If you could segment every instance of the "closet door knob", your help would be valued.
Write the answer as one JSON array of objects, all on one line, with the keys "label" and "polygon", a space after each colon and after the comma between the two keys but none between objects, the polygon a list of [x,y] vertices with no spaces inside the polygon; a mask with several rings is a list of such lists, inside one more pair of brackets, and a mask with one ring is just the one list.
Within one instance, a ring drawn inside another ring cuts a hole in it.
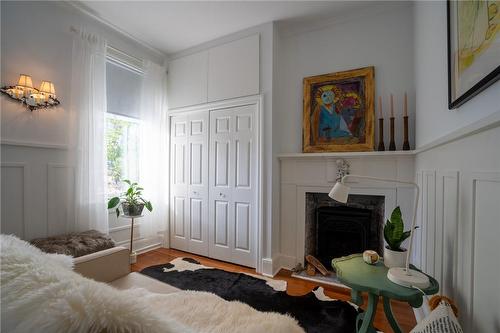
[{"label": "closet door knob", "polygon": [[220,197],[224,198],[225,196],[221,191],[219,194]]}]

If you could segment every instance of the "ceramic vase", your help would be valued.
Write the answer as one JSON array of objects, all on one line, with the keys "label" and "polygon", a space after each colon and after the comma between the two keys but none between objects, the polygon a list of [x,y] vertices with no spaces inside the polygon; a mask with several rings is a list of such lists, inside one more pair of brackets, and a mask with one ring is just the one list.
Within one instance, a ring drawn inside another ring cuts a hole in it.
[{"label": "ceramic vase", "polygon": [[384,255],[383,257],[384,261],[384,265],[389,268],[396,267],[405,267],[406,261],[407,250],[403,248],[403,251],[396,251],[392,250],[385,246],[384,251]]}]

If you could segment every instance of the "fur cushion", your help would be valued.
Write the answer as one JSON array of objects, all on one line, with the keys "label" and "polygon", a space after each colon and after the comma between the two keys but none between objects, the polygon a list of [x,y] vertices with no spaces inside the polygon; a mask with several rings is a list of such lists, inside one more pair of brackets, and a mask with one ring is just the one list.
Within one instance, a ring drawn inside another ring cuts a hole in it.
[{"label": "fur cushion", "polygon": [[91,230],[83,232],[66,234],[44,238],[32,239],[30,243],[47,253],[56,253],[69,255],[74,257],[78,257],[110,248],[115,246],[114,241],[106,235],[95,230]]},{"label": "fur cushion", "polygon": [[118,290],[106,284],[87,279],[71,270],[72,258],[66,255],[46,254],[33,246],[13,236],[1,235],[1,251],[1,332],[75,332],[80,333],[148,332],[183,333],[196,332],[219,333],[228,332],[251,333],[264,332],[289,333],[304,333],[293,318],[274,313],[264,313],[238,302],[228,302],[213,294],[201,292],[184,291],[167,295],[150,293],[142,289]]},{"label": "fur cushion", "polygon": [[72,258],[64,255],[45,254],[38,249],[15,237],[1,235],[1,332],[92,332],[191,332],[191,330],[173,320],[167,315],[160,316],[150,309],[146,301],[141,299],[139,295],[117,290],[106,284],[87,279],[72,271]]}]

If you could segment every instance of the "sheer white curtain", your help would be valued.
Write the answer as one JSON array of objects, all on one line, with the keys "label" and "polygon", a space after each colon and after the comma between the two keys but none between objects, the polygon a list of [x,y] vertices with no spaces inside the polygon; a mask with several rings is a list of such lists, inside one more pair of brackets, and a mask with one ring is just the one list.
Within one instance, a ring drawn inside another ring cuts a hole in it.
[{"label": "sheer white curtain", "polygon": [[71,106],[70,108],[72,123],[70,143],[72,148],[71,158],[75,166],[75,197],[75,229],[79,231],[94,229],[108,234],[108,214],[106,202],[106,172],[105,120],[106,104],[106,41],[99,37],[81,29],[74,35],[72,62]]},{"label": "sheer white curtain", "polygon": [[166,73],[166,68],[146,60],[141,93],[140,116],[141,121],[140,152],[140,176],[139,183],[145,189],[143,193],[145,198],[152,202],[154,212],[150,213],[146,211],[143,218],[141,218],[142,229],[146,237],[154,237],[159,236],[163,238],[167,227],[168,197],[168,178],[167,165],[168,161],[167,148],[167,124]]}]

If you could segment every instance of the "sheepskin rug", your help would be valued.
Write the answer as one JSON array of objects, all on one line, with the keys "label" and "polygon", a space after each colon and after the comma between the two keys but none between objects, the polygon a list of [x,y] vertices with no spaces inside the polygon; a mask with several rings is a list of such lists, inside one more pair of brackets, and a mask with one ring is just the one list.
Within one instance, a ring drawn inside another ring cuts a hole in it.
[{"label": "sheepskin rug", "polygon": [[243,332],[250,333],[263,332],[294,333],[303,332],[294,319],[279,314],[258,312],[247,305],[237,302],[227,302],[215,295],[203,292],[182,292],[166,295],[154,294],[142,289],[135,289],[120,291],[106,284],[87,279],[72,271],[72,258],[66,255],[54,254],[45,254],[33,246],[13,236],[1,235],[0,241],[1,245],[1,332],[89,332],[93,333],[104,332],[184,332]]}]

